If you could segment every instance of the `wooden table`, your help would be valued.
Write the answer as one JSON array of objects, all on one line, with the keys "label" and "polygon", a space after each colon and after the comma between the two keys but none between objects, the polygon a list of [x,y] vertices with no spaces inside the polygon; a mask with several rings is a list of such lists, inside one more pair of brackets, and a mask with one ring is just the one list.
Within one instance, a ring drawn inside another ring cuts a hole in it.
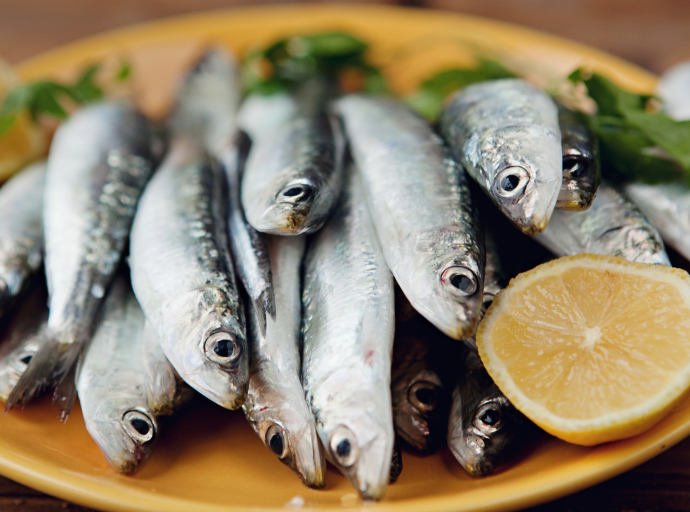
[{"label": "wooden table", "polygon": [[[682,0],[519,0],[368,0],[372,2],[443,9],[495,18],[549,32],[588,44],[617,55],[657,73],[679,62],[690,59],[690,1]],[[281,3],[233,0],[119,0],[113,3],[94,0],[0,0],[0,56],[14,63],[73,40],[107,30],[162,17],[194,11],[258,3]],[[571,496],[534,508],[534,512],[601,511],[690,511],[690,438],[649,462],[614,479]],[[4,478],[0,477],[0,511],[87,511],[87,509],[47,496]]]}]

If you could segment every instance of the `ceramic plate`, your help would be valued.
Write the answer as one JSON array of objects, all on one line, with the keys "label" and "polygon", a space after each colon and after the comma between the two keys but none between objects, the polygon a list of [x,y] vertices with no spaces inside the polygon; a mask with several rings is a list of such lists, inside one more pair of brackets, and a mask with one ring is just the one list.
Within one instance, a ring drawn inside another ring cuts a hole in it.
[{"label": "ceramic plate", "polygon": [[[472,479],[446,449],[423,459],[405,451],[403,473],[379,504],[362,503],[343,476],[330,467],[325,491],[309,490],[264,447],[240,412],[228,412],[198,398],[174,417],[162,420],[160,440],[151,458],[135,476],[116,476],[86,432],[78,405],[64,426],[57,421],[57,413],[46,399],[0,419],[0,474],[63,499],[103,510],[152,511],[266,511],[297,507],[330,511],[364,507],[371,511],[493,511],[517,509],[568,494],[621,473],[664,451],[690,433],[690,401],[684,401],[662,422],[644,434],[628,440],[591,448],[576,447],[546,436],[520,460],[485,479]],[[446,66],[469,65],[476,54],[498,55],[553,81],[582,65],[601,71],[626,87],[643,92],[651,92],[657,78],[639,68],[591,48],[514,26],[445,12],[366,6],[282,6],[221,11],[171,19],[102,35],[45,54],[18,66],[24,79],[72,74],[91,61],[129,59],[134,69],[134,89],[143,108],[154,117],[164,115],[179,74],[209,42],[226,45],[240,54],[252,46],[265,44],[280,36],[336,29],[347,30],[371,42],[376,60],[385,68],[397,93],[412,92],[421,79]]]}]

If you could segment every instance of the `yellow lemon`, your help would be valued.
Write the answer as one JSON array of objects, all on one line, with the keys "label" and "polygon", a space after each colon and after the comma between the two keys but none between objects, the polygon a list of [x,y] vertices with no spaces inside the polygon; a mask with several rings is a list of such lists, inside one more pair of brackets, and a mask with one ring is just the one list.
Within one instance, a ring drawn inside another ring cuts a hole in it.
[{"label": "yellow lemon", "polygon": [[544,430],[566,441],[587,446],[634,436],[649,428],[663,418],[690,386],[690,275],[679,269],[628,262],[622,258],[583,254],[546,263],[518,276],[497,296],[479,327],[476,339],[480,355],[490,375],[515,406]]},{"label": "yellow lemon", "polygon": [[[30,117],[26,114],[21,114],[10,131],[0,137],[0,182],[5,180],[24,166],[44,153],[46,148],[47,138],[42,128],[31,121]],[[9,65],[0,60],[0,102],[3,100],[9,90],[19,84],[20,80]]]}]

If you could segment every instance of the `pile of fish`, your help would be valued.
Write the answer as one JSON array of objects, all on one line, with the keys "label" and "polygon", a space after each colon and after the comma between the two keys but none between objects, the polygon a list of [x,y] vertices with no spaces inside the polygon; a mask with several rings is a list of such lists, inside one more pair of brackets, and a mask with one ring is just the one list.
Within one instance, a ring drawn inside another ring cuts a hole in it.
[{"label": "pile of fish", "polygon": [[[158,416],[174,413],[197,392],[224,408],[241,409],[263,443],[310,487],[324,487],[327,459],[336,466],[365,499],[379,499],[401,470],[400,445],[428,454],[446,442],[462,466],[475,476],[487,476],[534,427],[515,409],[487,375],[472,339],[482,315],[505,284],[521,248],[537,241],[557,257],[584,252],[622,256],[633,261],[669,265],[662,238],[688,258],[690,192],[681,186],[630,184],[624,189],[601,183],[596,141],[574,115],[520,78],[491,81],[465,87],[448,101],[435,128],[396,99],[358,94],[338,96],[323,82],[308,82],[295,91],[241,99],[236,62],[226,51],[212,48],[184,78],[165,136],[130,104],[109,101],[82,108],[57,130],[48,159],[21,172],[0,189],[0,307],[6,332],[0,350],[0,392],[8,411],[51,389],[64,421],[78,395],[87,429],[115,471],[131,474],[149,457],[159,433]],[[501,252],[501,240],[511,238],[519,244]]]}]

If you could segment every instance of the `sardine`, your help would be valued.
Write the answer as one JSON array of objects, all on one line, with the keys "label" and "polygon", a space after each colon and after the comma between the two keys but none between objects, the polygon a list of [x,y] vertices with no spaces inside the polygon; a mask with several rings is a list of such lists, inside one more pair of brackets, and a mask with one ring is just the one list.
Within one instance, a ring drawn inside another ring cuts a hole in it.
[{"label": "sardine", "polygon": [[30,166],[16,175],[0,188],[0,317],[7,310],[25,287],[29,277],[40,269],[43,262],[43,194],[45,179],[45,161]]},{"label": "sardine", "polygon": [[229,197],[227,207],[230,246],[238,275],[249,295],[256,304],[260,317],[259,326],[265,334],[265,314],[275,315],[275,306],[270,265],[265,239],[245,220],[240,198],[241,175],[250,145],[248,138],[243,132],[237,133],[237,119],[240,93],[239,72],[234,58],[220,47],[208,51],[186,76],[178,98],[172,121],[173,132],[202,135],[206,149],[222,164],[227,176]]},{"label": "sardine", "polygon": [[[473,476],[486,476],[492,473],[496,465],[509,457],[514,440],[526,437],[528,421],[514,407],[496,385],[486,371],[477,352],[475,335],[465,341],[466,346],[461,349],[462,353],[455,359],[460,363],[456,369],[457,382],[453,391],[451,412],[448,421],[448,446],[460,464]],[[486,238],[486,252],[487,256],[484,295],[482,305],[482,318],[488,309],[497,293],[507,284],[504,277],[493,233],[487,229]]]},{"label": "sardine", "polygon": [[78,394],[86,429],[99,447],[112,468],[119,473],[131,473],[137,470],[150,454],[158,437],[158,426],[156,417],[147,405],[146,381],[145,367],[142,358],[145,318],[125,275],[118,275],[104,303],[100,321],[80,366],[77,382]]},{"label": "sardine", "polygon": [[300,272],[305,246],[305,237],[278,237],[269,235],[268,241],[277,303],[276,319],[267,319],[266,335],[262,334],[257,325],[259,320],[254,303],[249,303],[249,325],[251,349],[249,388],[243,410],[252,427],[269,449],[284,463],[296,472],[307,486],[321,488],[325,485],[326,463],[319,442],[314,419],[305,398],[301,380],[300,332],[301,310]]},{"label": "sardine", "polygon": [[25,371],[29,363],[43,342],[43,335],[48,317],[47,298],[47,291],[45,283],[41,282],[36,284],[26,295],[19,298],[19,304],[13,309],[13,313],[8,325],[4,327],[0,341],[0,401],[6,401],[11,391]]},{"label": "sardine", "polygon": [[130,263],[134,291],[148,319],[155,328],[165,355],[183,380],[202,394],[222,406],[231,409],[239,408],[245,399],[248,380],[248,354],[246,341],[244,313],[238,294],[229,250],[224,199],[227,195],[225,177],[222,171],[208,156],[198,139],[181,136],[173,139],[169,153],[144,192],[132,229],[130,245]]},{"label": "sardine", "polygon": [[227,175],[229,197],[228,202],[228,225],[231,250],[239,277],[251,298],[257,305],[257,310],[260,315],[259,327],[265,332],[265,314],[275,315],[272,279],[266,244],[262,236],[247,223],[241,206],[240,193],[241,176],[250,143],[244,132],[237,133],[237,118],[240,93],[239,72],[234,58],[222,48],[215,48],[208,51],[185,77],[183,85],[179,93],[171,124],[173,133],[197,134],[203,138],[205,147],[222,165]]},{"label": "sardine", "polygon": [[451,410],[448,429],[448,445],[453,454],[463,467],[473,476],[486,476],[492,473],[496,465],[507,458],[515,444],[514,440],[526,434],[526,419],[519,413],[498,388],[486,371],[477,353],[467,347],[462,347],[464,353],[460,360],[458,371],[459,381],[453,393]]},{"label": "sardine", "polygon": [[559,105],[559,124],[561,133],[563,164],[563,179],[555,210],[578,211],[585,210],[590,207],[601,181],[598,139],[594,137],[587,127],[578,120],[576,113],[564,107]]},{"label": "sardine", "polygon": [[337,109],[343,117],[354,160],[357,164],[374,226],[388,265],[400,287],[414,308],[438,328],[454,339],[464,339],[474,332],[477,325],[484,278],[484,245],[483,234],[471,198],[465,173],[452,158],[447,148],[433,132],[427,122],[399,102],[381,97],[351,95],[337,101]]},{"label": "sardine", "polygon": [[142,360],[144,365],[148,407],[155,416],[170,415],[191,399],[194,393],[192,389],[181,379],[166,357],[160,344],[156,330],[148,320],[145,324],[142,347],[143,351]]},{"label": "sardine", "polygon": [[[313,233],[322,227],[335,207],[340,192],[345,142],[338,120],[334,116],[323,113],[318,100],[313,100],[318,105],[298,103],[296,114],[270,134],[255,141],[249,154],[242,179],[242,202],[247,220],[258,231],[279,235],[296,235]],[[272,116],[271,111],[265,110],[267,115]]]},{"label": "sardine", "polygon": [[503,79],[484,82],[468,86],[457,93],[446,103],[439,120],[440,127],[453,152],[468,173],[517,228],[529,235],[541,233],[546,227],[554,210],[563,179],[561,137],[558,122],[558,108],[549,96],[521,79]]},{"label": "sardine", "polygon": [[677,251],[687,259],[690,259],[690,188],[684,182],[651,185],[639,182],[624,184],[623,189],[649,220],[658,230],[665,243]]},{"label": "sardine", "polygon": [[630,200],[613,187],[605,183],[599,187],[597,195],[590,208],[583,212],[555,212],[546,231],[534,238],[557,256],[568,256],[583,253],[590,253],[622,257],[634,262],[666,265],[670,265],[661,236],[656,229]]},{"label": "sardine", "polygon": [[397,435],[416,451],[425,454],[432,453],[438,448],[445,437],[445,421],[449,406],[449,393],[444,386],[442,367],[444,358],[453,357],[439,347],[441,334],[434,335],[435,329],[419,317],[402,322],[397,322],[393,354],[391,384],[394,424]]},{"label": "sardine", "polygon": [[302,379],[308,403],[316,420],[317,430],[328,459],[345,475],[363,499],[381,499],[389,480],[395,438],[391,410],[390,378],[392,348],[394,332],[394,303],[393,280],[380,249],[355,172],[352,168],[341,202],[326,226],[314,236],[306,253],[303,283],[303,356]]},{"label": "sardine", "polygon": [[151,127],[148,121],[128,104],[116,102],[105,102],[83,108],[71,117],[55,134],[48,159],[44,198],[45,266],[50,296],[46,341],[35,355],[6,402],[6,411],[20,401],[25,404],[40,390],[48,386],[56,386],[54,401],[59,405],[62,421],[66,420],[76,396],[74,377],[75,365],[91,337],[96,315],[121,259],[139,198],[152,173],[153,159]]}]

